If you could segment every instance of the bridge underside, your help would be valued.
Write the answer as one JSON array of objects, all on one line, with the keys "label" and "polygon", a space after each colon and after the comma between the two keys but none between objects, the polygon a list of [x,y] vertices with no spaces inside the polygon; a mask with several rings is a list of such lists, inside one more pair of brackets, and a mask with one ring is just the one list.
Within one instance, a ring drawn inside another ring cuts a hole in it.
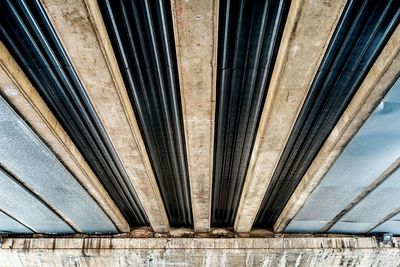
[{"label": "bridge underside", "polygon": [[12,265],[69,264],[96,265],[117,262],[121,265],[145,263],[149,265],[186,263],[197,265],[311,265],[328,264],[373,265],[387,262],[399,264],[396,239],[385,245],[379,241],[383,233],[400,236],[400,128],[397,122],[400,112],[400,2],[364,0],[315,1],[307,0],[214,0],[196,1],[178,0],[138,1],[80,0],[58,1],[54,0],[14,1],[0,0],[0,235],[2,239],[0,257]]}]

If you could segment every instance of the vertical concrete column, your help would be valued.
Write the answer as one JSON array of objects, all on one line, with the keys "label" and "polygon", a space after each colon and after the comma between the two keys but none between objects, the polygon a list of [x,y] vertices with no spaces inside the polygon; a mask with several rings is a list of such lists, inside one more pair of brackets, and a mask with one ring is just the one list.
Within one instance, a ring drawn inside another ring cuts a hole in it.
[{"label": "vertical concrete column", "polygon": [[323,57],[346,2],[346,0],[332,1],[293,0],[289,12],[273,73],[258,131],[245,182],[234,227],[236,232],[249,232],[256,217],[271,179],[296,119]]},{"label": "vertical concrete column", "polygon": [[218,0],[195,1],[173,0],[172,4],[176,49],[178,60],[178,64],[185,133],[189,170],[189,175],[195,231],[204,232],[210,230],[211,212],[212,172],[214,124],[216,76],[216,60],[218,17]]}]

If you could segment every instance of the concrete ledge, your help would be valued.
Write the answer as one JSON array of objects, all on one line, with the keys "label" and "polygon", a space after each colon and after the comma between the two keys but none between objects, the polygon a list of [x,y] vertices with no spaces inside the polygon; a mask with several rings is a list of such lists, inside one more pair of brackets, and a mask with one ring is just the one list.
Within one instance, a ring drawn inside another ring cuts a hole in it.
[{"label": "concrete ledge", "polygon": [[400,252],[397,241],[392,245],[383,245],[374,237],[300,237],[264,238],[166,238],[136,238],[112,237],[54,238],[3,238],[1,244],[1,250],[14,250],[23,249],[27,252],[37,249],[46,250],[83,249],[100,250],[133,249],[214,249],[261,249],[265,250],[274,249],[315,249],[319,250],[328,249],[362,249],[395,248]]},{"label": "concrete ledge", "polygon": [[390,245],[383,245],[372,237],[308,238],[243,238],[221,239],[201,238],[197,239],[177,238],[94,238],[6,238],[2,240],[0,252],[0,266],[118,266],[242,266],[368,266],[372,265],[395,266],[400,263],[400,251],[397,241]]}]

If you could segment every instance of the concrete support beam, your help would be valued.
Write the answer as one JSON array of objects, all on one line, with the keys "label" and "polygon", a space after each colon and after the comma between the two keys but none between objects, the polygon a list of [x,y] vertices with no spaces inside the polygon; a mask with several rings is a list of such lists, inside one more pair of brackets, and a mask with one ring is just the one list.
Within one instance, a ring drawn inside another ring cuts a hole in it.
[{"label": "concrete support beam", "polygon": [[88,0],[71,0],[67,1],[43,0],[42,3],[82,83],[87,91],[89,97],[130,179],[149,219],[151,225],[155,231],[162,232],[168,231],[169,225],[165,209],[137,122],[133,112],[125,86],[98,6],[96,1]]},{"label": "concrete support beam", "polygon": [[[398,26],[372,67],[352,100],[316,157],[282,212],[274,226],[274,230],[278,232],[283,231],[288,224],[302,207],[307,199],[343,151],[347,144],[358,131],[370,114],[371,114],[390,88],[396,82],[400,75],[400,26]],[[366,191],[351,202],[348,207],[331,222],[326,226],[329,227],[346,212],[352,208],[361,198],[369,192]],[[374,184],[370,185],[373,187],[375,183],[379,184],[380,180],[385,177],[378,177]]]},{"label": "concrete support beam", "polygon": [[217,243],[215,239],[159,238],[85,238],[3,238],[0,250],[0,266],[141,266],[351,266],[399,266],[400,258],[398,240],[388,245],[384,245],[372,237],[358,238],[351,237],[331,238],[263,238],[219,239]]},{"label": "concrete support beam", "polygon": [[210,230],[211,212],[212,173],[214,125],[216,76],[216,61],[218,18],[218,0],[199,1],[172,0],[176,49],[177,54],[181,94],[187,150],[192,205],[195,231],[205,232]]},{"label": "concrete support beam", "polygon": [[234,227],[236,232],[246,232],[250,231],[281,155],[296,119],[326,50],[346,2],[345,0],[327,2],[323,1],[299,0],[292,1],[272,77],[260,123],[244,186]]},{"label": "concrete support beam", "polygon": [[2,42],[0,42],[0,93],[13,107],[52,150],[57,157],[79,182],[91,196],[100,206],[113,222],[118,230],[125,233],[131,229],[123,216],[102,185],[60,124],[58,122],[45,103],[18,65],[14,60]]}]

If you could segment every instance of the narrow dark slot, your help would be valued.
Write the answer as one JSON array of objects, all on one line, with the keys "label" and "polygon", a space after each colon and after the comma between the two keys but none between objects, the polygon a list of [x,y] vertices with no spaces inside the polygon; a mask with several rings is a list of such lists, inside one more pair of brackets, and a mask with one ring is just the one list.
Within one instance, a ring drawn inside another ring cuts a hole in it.
[{"label": "narrow dark slot", "polygon": [[193,226],[184,134],[176,56],[170,1],[163,0],[155,1],[148,0],[130,1],[117,1],[99,0],[99,5],[109,34],[134,111],[138,121],[167,212],[171,226]]},{"label": "narrow dark slot", "polygon": [[212,226],[232,226],[235,218],[258,126],[276,57],[290,4],[288,0],[277,1],[259,0],[255,1],[245,0],[222,0],[219,7],[220,11],[219,18],[217,91],[215,135],[212,212]]},{"label": "narrow dark slot", "polygon": [[326,53],[312,84],[311,88],[299,115],[262,203],[255,225],[262,227],[272,227],[292,194],[352,98],[379,54],[399,22],[400,16],[400,1],[349,0],[344,10]]},{"label": "narrow dark slot", "polygon": [[1,5],[0,16],[0,37],[8,49],[50,108],[76,145],[121,211],[131,226],[137,226],[148,225],[147,217],[129,180],[121,163],[118,158],[96,113],[59,40],[39,1],[29,1],[25,0],[17,1],[10,1],[0,0]]}]

